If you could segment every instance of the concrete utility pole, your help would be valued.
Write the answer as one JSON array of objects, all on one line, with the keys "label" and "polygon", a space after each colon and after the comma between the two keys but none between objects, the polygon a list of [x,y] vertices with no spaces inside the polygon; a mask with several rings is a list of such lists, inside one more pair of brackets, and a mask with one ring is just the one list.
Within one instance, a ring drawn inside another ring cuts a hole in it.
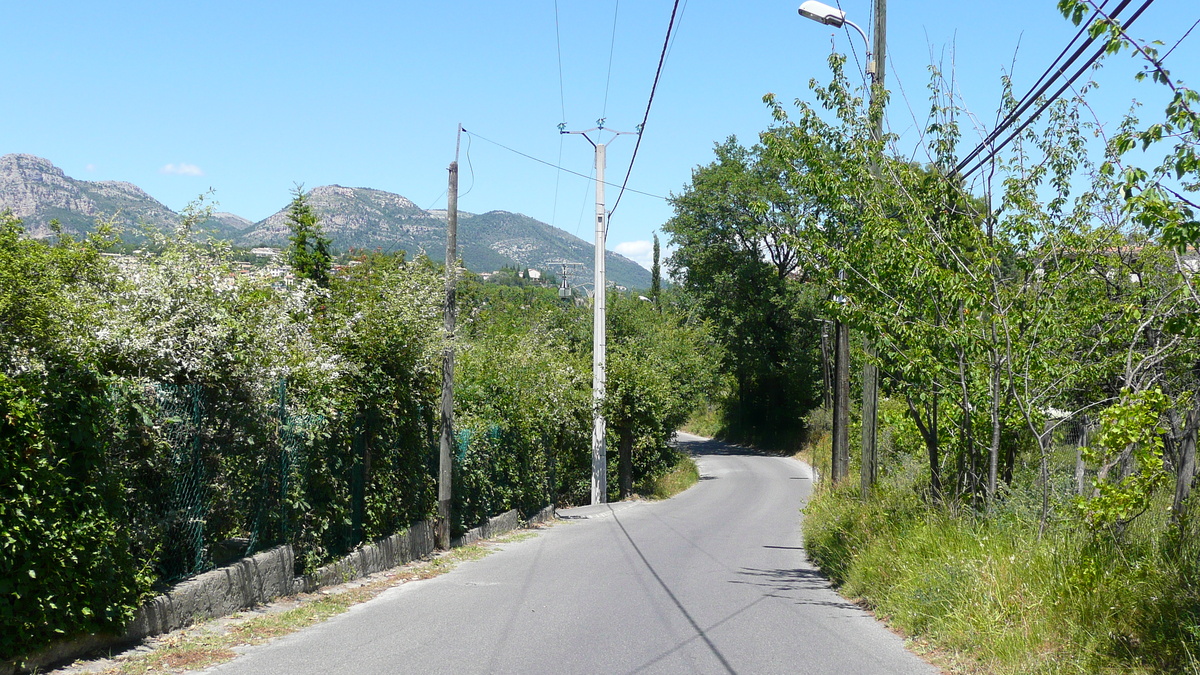
[{"label": "concrete utility pole", "polygon": [[[863,372],[861,492],[864,500],[869,497],[870,491],[876,480],[878,471],[877,431],[878,409],[878,368],[874,361],[876,352],[870,333],[863,335],[865,356]],[[872,70],[871,79],[871,105],[875,103],[884,89],[886,62],[886,0],[874,0],[874,21]],[[873,123],[872,132],[874,141],[879,142],[883,134],[882,110]],[[880,183],[880,162],[876,158],[871,165],[874,181]]]},{"label": "concrete utility pole", "polygon": [[454,343],[456,316],[457,247],[456,243],[458,187],[458,159],[462,128],[459,124],[456,145],[455,161],[450,164],[449,173],[447,212],[447,244],[444,269],[446,276],[445,286],[444,329],[446,342],[443,355],[438,494],[438,518],[435,536],[437,547],[449,550],[450,539],[452,488],[453,434],[453,399]]},{"label": "concrete utility pole", "polygon": [[[607,218],[604,196],[604,172],[606,160],[606,144],[593,141],[587,134],[596,131],[598,136],[605,131],[602,118],[598,123],[598,127],[584,131],[565,131],[560,124],[560,133],[581,135],[595,148],[596,192],[596,223],[593,302],[594,309],[593,326],[593,409],[591,504],[606,503],[607,484],[606,475],[606,422],[602,408],[606,390],[606,276],[605,265]],[[615,136],[634,133],[607,130]]]}]

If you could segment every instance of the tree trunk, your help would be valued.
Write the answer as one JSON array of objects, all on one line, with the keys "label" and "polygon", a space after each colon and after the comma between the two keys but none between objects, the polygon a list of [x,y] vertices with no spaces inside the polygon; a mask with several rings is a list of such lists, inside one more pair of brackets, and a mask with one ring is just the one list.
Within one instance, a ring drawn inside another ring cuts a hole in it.
[{"label": "tree trunk", "polygon": [[937,429],[938,423],[938,411],[937,396],[934,397],[931,406],[929,424],[925,422],[910,396],[906,396],[906,401],[911,415],[926,444],[930,466],[931,496],[935,503],[940,503],[942,498],[942,489],[940,469],[939,442]]},{"label": "tree trunk", "polygon": [[820,343],[822,358],[822,398],[824,408],[832,414],[832,393],[833,371],[830,354],[829,338],[828,333],[828,324],[822,321],[821,326],[821,339]]},{"label": "tree trunk", "polygon": [[993,353],[991,390],[992,388],[991,418],[992,432],[989,453],[987,493],[989,500],[994,500],[997,488],[999,457],[1001,438],[1000,400],[1000,358],[998,352]]},{"label": "tree trunk", "polygon": [[849,393],[849,359],[848,326],[841,322],[835,322],[835,354],[834,368],[835,372],[833,426],[831,444],[831,478],[835,484],[849,476],[849,408],[850,404]]},{"label": "tree trunk", "polygon": [[1188,412],[1184,425],[1183,434],[1179,444],[1177,457],[1176,484],[1172,515],[1172,522],[1176,524],[1182,523],[1196,473],[1196,450],[1197,432],[1200,425],[1200,403]]},{"label": "tree trunk", "polygon": [[1076,495],[1083,497],[1086,487],[1085,482],[1086,472],[1086,468],[1083,456],[1082,449],[1088,445],[1091,430],[1089,424],[1085,419],[1080,421],[1081,426],[1077,441],[1075,474],[1076,490]]},{"label": "tree trunk", "polygon": [[620,495],[621,500],[630,498],[632,494],[632,456],[634,437],[632,428],[628,425],[622,425],[618,431],[619,441],[619,473]]},{"label": "tree trunk", "polygon": [[961,389],[961,396],[963,451],[967,458],[964,486],[971,496],[971,502],[977,504],[980,492],[979,459],[977,455],[971,411],[968,368],[966,364],[964,351],[960,348],[958,353],[959,378]]},{"label": "tree trunk", "polygon": [[1039,538],[1043,535],[1048,521],[1049,509],[1050,478],[1048,461],[1049,447],[1052,442],[1053,428],[1048,422],[1037,439],[1040,453],[1040,474],[1042,486],[1042,500],[1039,524]]}]

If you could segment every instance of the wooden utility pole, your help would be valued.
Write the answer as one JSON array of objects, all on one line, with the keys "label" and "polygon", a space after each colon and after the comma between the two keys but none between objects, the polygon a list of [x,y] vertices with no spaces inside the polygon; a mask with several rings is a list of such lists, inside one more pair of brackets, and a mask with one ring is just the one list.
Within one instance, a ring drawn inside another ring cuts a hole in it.
[{"label": "wooden utility pole", "polygon": [[459,124],[455,158],[449,168],[447,212],[447,244],[444,268],[446,276],[445,287],[444,321],[445,343],[443,355],[438,494],[438,519],[435,537],[437,547],[444,549],[450,548],[452,485],[452,469],[454,441],[453,430],[453,391],[455,326],[456,322],[457,233],[458,197],[458,158],[462,128]]},{"label": "wooden utility pole", "polygon": [[[878,369],[875,362],[876,352],[872,337],[869,333],[864,336],[862,430],[861,493],[864,500],[868,498],[878,473],[877,428],[878,412]],[[871,105],[880,100],[883,92],[886,63],[886,0],[874,0],[873,58],[868,66],[871,71]],[[872,131],[873,139],[877,144],[882,139],[882,109],[873,121]],[[875,157],[871,164],[873,178],[878,185],[880,178],[880,157]]]},{"label": "wooden utility pole", "polygon": [[832,481],[836,483],[849,476],[849,449],[848,445],[849,419],[849,343],[848,328],[844,322],[837,320],[834,324],[834,370],[833,415],[831,453],[831,465]]}]

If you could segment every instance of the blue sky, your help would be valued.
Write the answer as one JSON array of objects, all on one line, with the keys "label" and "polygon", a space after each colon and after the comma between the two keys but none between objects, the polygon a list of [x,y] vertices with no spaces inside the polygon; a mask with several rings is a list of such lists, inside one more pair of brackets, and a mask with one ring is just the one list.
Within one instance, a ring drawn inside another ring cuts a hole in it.
[{"label": "blue sky", "polygon": [[[643,116],[673,0],[557,0],[530,0],[510,2],[231,2],[11,2],[5,13],[6,35],[0,46],[6,104],[0,129],[0,153],[23,152],[46,157],[76,179],[130,181],[176,210],[212,187],[219,209],[259,221],[286,204],[293,184],[373,187],[402,194],[424,208],[444,208],[446,175],[459,123],[479,137],[463,137],[461,209],[476,212],[500,209],[525,213],[591,241],[595,190],[589,180],[560,172],[480,139],[490,140],[586,175],[592,171],[592,147],[578,136],[559,136],[557,125],[586,130],[603,116],[609,129],[633,130]],[[734,133],[748,144],[771,122],[761,97],[771,91],[785,101],[808,97],[809,78],[824,79],[830,49],[863,55],[861,38],[798,17],[798,0],[686,0],[628,186],[660,197],[682,190],[695,166],[711,161],[713,144]],[[984,120],[994,120],[1001,74],[1012,68],[1016,89],[1022,94],[1077,30],[1057,13],[1054,0],[1013,0],[1009,2],[893,0],[888,7],[890,125],[907,153],[918,143],[913,118],[924,119],[928,65],[935,59],[954,72],[964,102]],[[626,192],[611,222],[608,247],[645,261],[651,234],[672,215],[664,199]],[[1153,84],[1133,82],[1137,61],[1120,54],[1094,76],[1100,84],[1094,110],[1113,127],[1133,98],[1149,102],[1142,117],[1160,115],[1162,95]],[[1197,0],[1157,0],[1132,29],[1135,35],[1173,45],[1200,16]],[[1200,86],[1200,27],[1170,57],[1173,75]],[[630,159],[635,137],[623,136],[609,147],[608,181],[620,183]],[[843,10],[870,33],[871,0],[840,0]]]}]

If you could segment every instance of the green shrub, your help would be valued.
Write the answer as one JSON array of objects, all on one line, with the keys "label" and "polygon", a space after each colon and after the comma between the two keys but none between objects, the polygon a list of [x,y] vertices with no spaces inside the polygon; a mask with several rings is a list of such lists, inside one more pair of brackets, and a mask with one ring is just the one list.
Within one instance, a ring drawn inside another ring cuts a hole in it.
[{"label": "green shrub", "polygon": [[14,378],[0,372],[0,493],[6,496],[0,503],[0,659],[14,658],[59,637],[82,632],[120,631],[152,580],[133,557],[129,531],[122,520],[124,494],[108,472],[104,431],[109,408],[101,381],[93,374],[67,368],[44,373],[30,373]]}]

